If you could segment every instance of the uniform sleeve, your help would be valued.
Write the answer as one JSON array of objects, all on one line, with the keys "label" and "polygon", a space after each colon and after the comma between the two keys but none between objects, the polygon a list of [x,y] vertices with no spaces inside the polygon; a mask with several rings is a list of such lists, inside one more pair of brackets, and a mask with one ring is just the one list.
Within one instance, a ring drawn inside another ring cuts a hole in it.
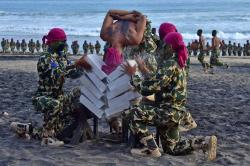
[{"label": "uniform sleeve", "polygon": [[132,79],[132,84],[134,85],[135,89],[139,91],[144,96],[153,94],[163,90],[165,88],[169,85],[173,78],[175,71],[176,67],[175,66],[171,66],[169,67],[163,68],[159,70],[157,71],[159,72],[149,74],[148,76],[143,79],[141,77],[137,76],[133,76]]},{"label": "uniform sleeve", "polygon": [[82,69],[79,69],[72,65],[74,64],[69,60],[67,60],[66,74],[65,75],[67,78],[76,79],[78,78],[84,73]]}]

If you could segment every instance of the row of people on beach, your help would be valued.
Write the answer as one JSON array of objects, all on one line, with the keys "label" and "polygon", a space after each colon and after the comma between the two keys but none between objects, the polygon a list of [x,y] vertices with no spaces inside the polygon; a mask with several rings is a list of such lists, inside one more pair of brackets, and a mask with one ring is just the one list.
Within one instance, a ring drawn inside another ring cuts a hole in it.
[{"label": "row of people on beach", "polygon": [[[182,36],[177,30],[176,25],[169,23],[161,23],[159,30],[159,39],[154,39],[151,30],[151,23],[146,16],[137,11],[109,10],[104,19],[100,34],[101,39],[108,43],[103,58],[104,63],[100,69],[108,75],[112,73],[117,67],[121,65],[125,72],[130,76],[134,91],[139,93],[144,97],[131,101],[130,108],[109,122],[114,128],[118,135],[121,133],[121,123],[120,119],[124,119],[128,124],[130,130],[137,140],[131,148],[132,155],[159,157],[164,153],[177,156],[190,154],[191,152],[201,150],[206,153],[209,160],[214,160],[216,157],[217,141],[217,136],[195,136],[188,138],[179,136],[185,131],[198,127],[190,112],[186,110],[187,94],[187,76],[189,63],[188,62],[189,58],[187,49]],[[77,78],[83,74],[83,71],[91,71],[92,67],[88,62],[85,55],[74,62],[70,62],[65,54],[64,50],[66,43],[67,37],[63,29],[57,28],[52,28],[44,38],[48,47],[47,51],[41,54],[37,63],[38,79],[38,88],[36,93],[32,98],[35,109],[43,115],[43,125],[39,127],[24,123],[12,122],[11,126],[20,137],[25,137],[38,138],[42,145],[60,146],[77,137],[81,138],[83,135],[76,132],[79,124],[87,124],[86,120],[93,117],[92,113],[80,103],[81,88],[75,87],[69,93],[65,93],[63,87],[66,78]],[[213,32],[212,49],[214,60],[211,65],[219,65],[218,54],[218,49],[220,46],[219,40]],[[154,134],[148,128],[148,126],[155,126],[158,131],[163,151],[161,151],[155,140]],[[135,59],[137,66],[131,66],[126,60],[129,59]],[[203,43],[200,43],[200,49]]]},{"label": "row of people on beach", "polygon": [[[220,48],[220,55],[223,56],[250,56],[250,44],[248,39],[245,44],[243,46],[239,43],[233,42],[233,45],[231,41],[227,42],[229,43],[227,45],[223,39]],[[192,56],[197,56],[199,53],[200,49],[198,48],[199,44],[199,41],[197,40],[195,40],[191,42],[188,42],[187,49],[188,47],[189,55]],[[210,51],[209,49],[205,51],[206,55],[209,56],[211,55],[211,49]],[[211,45],[208,41],[206,44],[206,48],[210,48]]]}]

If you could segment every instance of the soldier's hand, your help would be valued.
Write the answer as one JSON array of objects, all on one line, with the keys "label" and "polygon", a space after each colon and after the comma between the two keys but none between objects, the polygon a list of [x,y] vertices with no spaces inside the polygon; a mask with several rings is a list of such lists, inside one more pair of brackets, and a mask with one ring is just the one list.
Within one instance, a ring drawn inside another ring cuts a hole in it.
[{"label": "soldier's hand", "polygon": [[124,68],[124,72],[125,72],[131,76],[135,74],[136,70],[136,65],[132,66],[131,67],[128,63],[124,63],[122,66],[123,70]]},{"label": "soldier's hand", "polygon": [[92,70],[92,66],[87,62],[86,57],[87,56],[82,56],[80,59],[75,62],[75,66],[81,68],[85,69],[87,71],[91,71]]}]

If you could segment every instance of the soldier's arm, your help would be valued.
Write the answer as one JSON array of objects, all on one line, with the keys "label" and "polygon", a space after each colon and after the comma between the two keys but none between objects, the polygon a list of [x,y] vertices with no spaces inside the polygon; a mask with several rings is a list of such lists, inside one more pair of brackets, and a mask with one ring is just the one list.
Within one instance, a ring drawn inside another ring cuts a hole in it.
[{"label": "soldier's arm", "polygon": [[136,24],[136,28],[134,29],[130,29],[130,30],[128,34],[128,38],[129,37],[126,44],[129,45],[139,45],[141,42],[143,38],[144,33],[146,26],[146,16],[142,15],[141,15],[139,16],[138,16]]}]

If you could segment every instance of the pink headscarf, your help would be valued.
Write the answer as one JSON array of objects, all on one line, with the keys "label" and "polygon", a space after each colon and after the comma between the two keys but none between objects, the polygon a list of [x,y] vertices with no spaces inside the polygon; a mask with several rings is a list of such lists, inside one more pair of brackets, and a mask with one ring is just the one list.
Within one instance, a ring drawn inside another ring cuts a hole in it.
[{"label": "pink headscarf", "polygon": [[177,52],[178,56],[178,63],[181,68],[185,67],[187,59],[188,59],[188,52],[184,42],[181,34],[177,32],[173,32],[169,33],[169,34],[165,36],[164,41],[167,44],[171,45],[173,49]]},{"label": "pink headscarf", "polygon": [[63,41],[67,39],[66,35],[63,29],[59,28],[54,28],[50,30],[48,34],[48,35],[43,36],[42,40],[44,44],[46,39],[47,40],[46,43],[48,45],[52,43],[52,42],[59,41]]},{"label": "pink headscarf", "polygon": [[164,38],[168,33],[173,32],[177,32],[177,30],[175,26],[176,25],[174,25],[170,23],[162,23],[159,28],[159,33],[160,39],[164,39]]},{"label": "pink headscarf", "polygon": [[123,58],[122,54],[119,53],[117,49],[110,47],[109,49],[108,47],[106,54],[104,55],[104,59],[105,65],[104,65],[101,67],[102,71],[106,72],[105,73],[109,75],[111,73],[123,62]]}]

